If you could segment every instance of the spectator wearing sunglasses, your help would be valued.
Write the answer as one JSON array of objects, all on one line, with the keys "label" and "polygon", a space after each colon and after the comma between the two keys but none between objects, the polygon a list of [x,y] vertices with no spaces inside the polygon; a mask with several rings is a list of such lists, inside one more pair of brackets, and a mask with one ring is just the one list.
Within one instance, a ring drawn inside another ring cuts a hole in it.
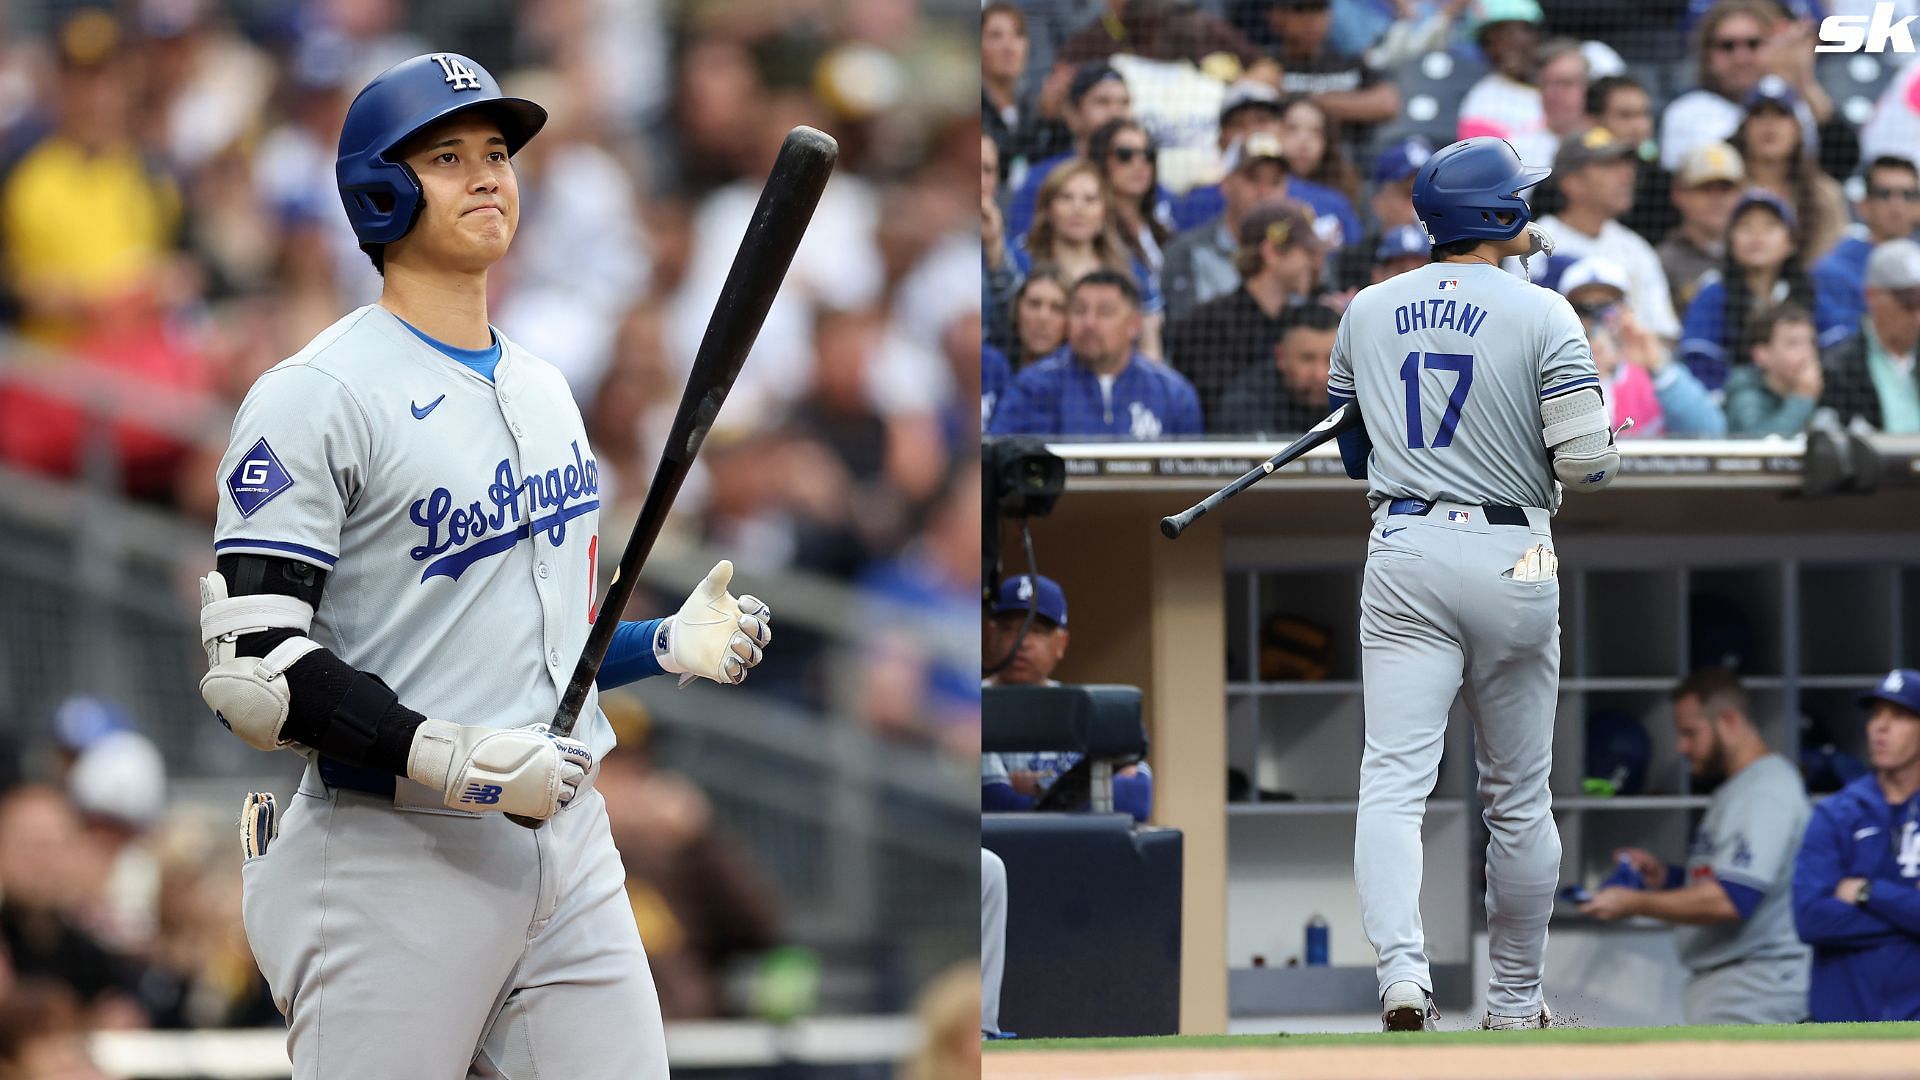
[{"label": "spectator wearing sunglasses", "polygon": [[1869,256],[1876,246],[1897,239],[1911,238],[1920,217],[1920,170],[1906,157],[1883,155],[1872,160],[1865,169],[1865,197],[1854,204],[1859,219],[1827,255],[1815,262],[1812,273],[1817,298],[1833,312],[1838,326],[1821,339],[1821,346],[1831,346],[1851,335],[1865,312],[1865,273]]},{"label": "spectator wearing sunglasses", "polygon": [[1088,149],[1090,159],[1099,164],[1114,222],[1122,240],[1135,259],[1157,277],[1164,262],[1163,248],[1174,234],[1169,196],[1156,182],[1155,149],[1141,123],[1125,118],[1108,121],[1090,137]]},{"label": "spectator wearing sunglasses", "polygon": [[1693,147],[1705,142],[1728,140],[1745,116],[1744,101],[1766,75],[1777,75],[1796,91],[1798,99],[1793,105],[1809,150],[1817,150],[1823,137],[1852,146],[1857,140],[1813,75],[1812,35],[1806,26],[1781,18],[1780,8],[1769,0],[1720,0],[1701,19],[1694,45],[1698,87],[1675,98],[1662,114],[1660,133],[1661,165],[1677,171]]},{"label": "spectator wearing sunglasses", "polygon": [[1902,237],[1877,246],[1869,256],[1864,277],[1865,312],[1856,335],[1823,351],[1822,362],[1826,375],[1822,404],[1833,407],[1843,422],[1857,417],[1888,434],[1920,434],[1920,378],[1916,374],[1916,355],[1920,350],[1920,244]]}]

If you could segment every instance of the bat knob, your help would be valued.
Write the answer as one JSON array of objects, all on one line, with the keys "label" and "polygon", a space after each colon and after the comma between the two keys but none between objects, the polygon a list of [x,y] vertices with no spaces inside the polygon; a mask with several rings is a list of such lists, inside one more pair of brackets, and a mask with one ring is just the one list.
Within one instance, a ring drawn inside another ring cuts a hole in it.
[{"label": "bat knob", "polygon": [[1162,534],[1169,539],[1177,539],[1185,527],[1175,516],[1169,516],[1161,518],[1160,527]]}]

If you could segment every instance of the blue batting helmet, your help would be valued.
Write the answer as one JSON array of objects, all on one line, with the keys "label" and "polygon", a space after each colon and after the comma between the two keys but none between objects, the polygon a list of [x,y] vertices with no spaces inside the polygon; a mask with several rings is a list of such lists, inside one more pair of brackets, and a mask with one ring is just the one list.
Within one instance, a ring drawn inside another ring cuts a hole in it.
[{"label": "blue batting helmet", "polygon": [[[1531,218],[1531,209],[1519,193],[1551,175],[1551,168],[1525,166],[1509,142],[1498,137],[1480,136],[1452,143],[1429,158],[1416,174],[1412,194],[1414,210],[1435,246],[1459,240],[1507,240],[1519,235]],[[1510,213],[1513,219],[1503,225],[1496,215]]]},{"label": "blue batting helmet", "polygon": [[404,236],[417,220],[422,204],[422,189],[416,176],[394,152],[425,127],[456,114],[483,109],[499,124],[511,156],[539,131],[548,118],[545,109],[532,101],[504,96],[494,78],[472,59],[454,53],[431,53],[405,60],[376,76],[352,101],[343,125],[336,164],[336,179],[350,222],[363,246],[388,244]]}]

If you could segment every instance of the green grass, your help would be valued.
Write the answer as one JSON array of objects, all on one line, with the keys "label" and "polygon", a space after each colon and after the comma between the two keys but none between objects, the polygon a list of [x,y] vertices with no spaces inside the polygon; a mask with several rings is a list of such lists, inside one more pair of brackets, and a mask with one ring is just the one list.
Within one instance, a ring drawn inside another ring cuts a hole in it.
[{"label": "green grass", "polygon": [[1484,1032],[1476,1030],[1394,1034],[1370,1033],[1275,1035],[1208,1035],[1112,1038],[999,1040],[983,1044],[991,1052],[1034,1050],[1110,1050],[1412,1045],[1484,1045],[1493,1042],[1581,1043],[1598,1044],[1673,1041],[1729,1041],[1891,1039],[1920,1039],[1920,1022],[1622,1028],[1556,1028],[1547,1030]]}]

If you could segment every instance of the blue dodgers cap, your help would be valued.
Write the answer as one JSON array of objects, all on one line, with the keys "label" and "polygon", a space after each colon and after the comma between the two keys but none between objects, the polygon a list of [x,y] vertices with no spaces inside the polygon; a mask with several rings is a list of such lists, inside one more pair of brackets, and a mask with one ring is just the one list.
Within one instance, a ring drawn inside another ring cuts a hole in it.
[{"label": "blue dodgers cap", "polygon": [[1755,206],[1764,206],[1781,219],[1791,231],[1798,232],[1797,215],[1792,207],[1781,197],[1769,190],[1758,187],[1751,187],[1744,192],[1729,216],[1728,222],[1736,220],[1749,208]]},{"label": "blue dodgers cap", "polygon": [[1125,79],[1118,70],[1104,61],[1090,61],[1078,66],[1069,84],[1068,95],[1069,102],[1077,107],[1083,98],[1096,86],[1108,80],[1114,80],[1125,84]]},{"label": "blue dodgers cap", "polygon": [[1873,690],[1859,696],[1859,704],[1866,705],[1884,701],[1920,715],[1920,670],[1903,668],[1890,671]]},{"label": "blue dodgers cap", "polygon": [[1433,154],[1433,148],[1426,138],[1414,136],[1402,139],[1390,145],[1376,157],[1369,177],[1375,185],[1405,181],[1413,177]]},{"label": "blue dodgers cap", "polygon": [[1057,582],[1044,576],[1034,575],[1019,575],[1003,580],[991,609],[991,614],[995,616],[1011,612],[1023,612],[1032,609],[1037,617],[1063,627],[1068,623],[1068,612],[1063,590]]},{"label": "blue dodgers cap", "polygon": [[1793,115],[1802,97],[1789,82],[1777,75],[1770,74],[1762,77],[1744,96],[1742,103],[1746,112],[1750,113],[1760,106],[1771,106]]},{"label": "blue dodgers cap", "polygon": [[1389,230],[1383,234],[1374,254],[1375,262],[1380,263],[1399,258],[1414,256],[1426,257],[1430,255],[1431,246],[1425,231],[1416,225],[1402,225]]}]

